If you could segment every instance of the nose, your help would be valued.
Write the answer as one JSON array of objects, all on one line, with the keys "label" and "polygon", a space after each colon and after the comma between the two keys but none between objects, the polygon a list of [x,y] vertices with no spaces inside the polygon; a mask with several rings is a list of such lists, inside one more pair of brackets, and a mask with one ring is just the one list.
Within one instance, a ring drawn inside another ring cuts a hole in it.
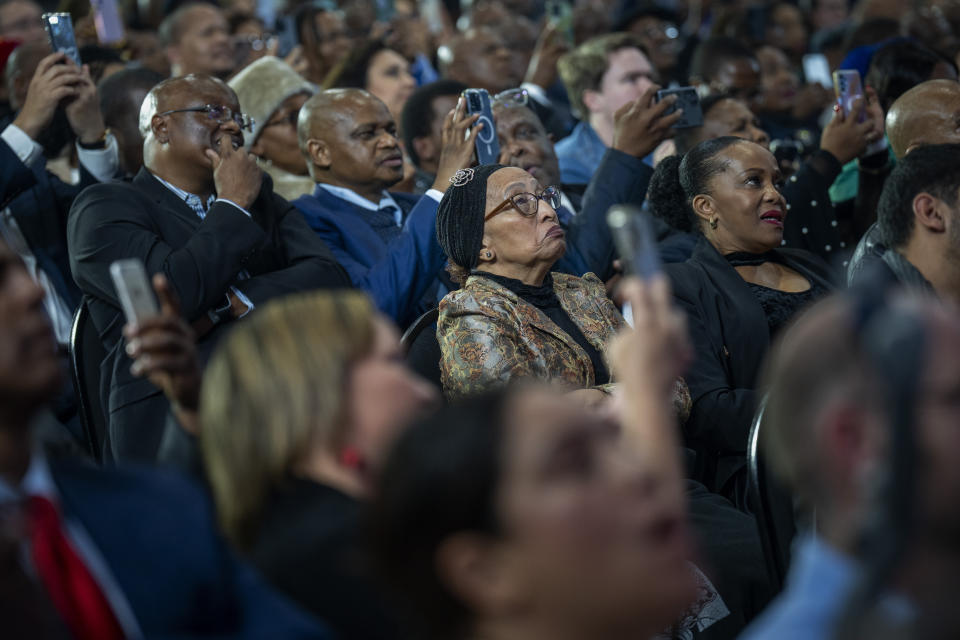
[{"label": "nose", "polygon": [[546,201],[542,199],[538,199],[538,208],[537,215],[538,221],[542,223],[551,221],[559,225],[559,216],[556,210]]},{"label": "nose", "polygon": [[399,144],[396,135],[385,130],[378,139],[377,143],[379,148],[388,149],[397,148]]},{"label": "nose", "polygon": [[241,131],[240,125],[232,117],[226,118],[219,124],[220,129],[231,134],[235,133],[239,134]]}]

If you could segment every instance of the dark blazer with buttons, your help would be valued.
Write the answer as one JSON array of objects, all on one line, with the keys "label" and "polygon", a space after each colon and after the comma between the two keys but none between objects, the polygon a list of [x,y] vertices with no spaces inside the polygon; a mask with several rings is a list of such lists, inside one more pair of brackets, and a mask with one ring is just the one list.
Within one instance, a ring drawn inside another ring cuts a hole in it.
[{"label": "dark blazer with buttons", "polygon": [[[685,375],[693,403],[691,413],[684,427],[685,444],[697,453],[696,474],[711,490],[722,493],[725,485],[744,469],[749,431],[757,404],[756,382],[761,363],[769,348],[770,338],[766,315],[751,289],[738,273],[704,237],[700,236],[690,259],[683,263],[667,264],[665,269],[671,280],[676,301],[686,314],[696,358]],[[835,273],[820,257],[806,251],[791,249],[778,249],[783,263],[809,280],[829,290],[834,288]]]},{"label": "dark blazer with buttons", "polygon": [[[204,220],[144,168],[130,183],[97,184],[83,191],[75,201],[69,215],[67,235],[72,273],[80,288],[108,355],[101,366],[102,399],[109,415],[105,458],[151,460],[155,457],[164,427],[167,401],[148,380],[132,376],[121,336],[123,314],[108,270],[112,261],[136,257],[144,262],[148,274],[164,273],[179,298],[183,316],[191,323],[221,304],[230,286],[235,286],[257,307],[274,297],[317,288],[350,286],[349,279],[321,239],[314,235],[294,207],[273,193],[270,177],[265,175],[259,195],[249,209],[251,217],[227,202],[214,202]],[[198,343],[201,359],[205,359],[225,325],[221,323]],[[250,278],[238,280],[244,270]]]}]

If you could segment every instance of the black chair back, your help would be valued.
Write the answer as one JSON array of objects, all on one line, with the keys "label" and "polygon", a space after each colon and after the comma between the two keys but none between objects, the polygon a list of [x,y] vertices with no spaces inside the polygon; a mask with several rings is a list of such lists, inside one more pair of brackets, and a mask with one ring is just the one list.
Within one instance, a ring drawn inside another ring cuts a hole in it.
[{"label": "black chair back", "polygon": [[441,351],[436,335],[436,325],[439,313],[438,308],[433,308],[420,316],[404,333],[401,339],[401,346],[404,352],[407,365],[420,376],[434,384],[437,388],[441,388],[441,378],[440,367]]},{"label": "black chair back", "polygon": [[762,398],[751,427],[747,453],[748,463],[748,500],[751,512],[755,515],[772,586],[778,590],[783,587],[789,566],[791,545],[797,530],[793,498],[790,493],[768,468],[761,444],[763,419],[766,406],[766,398]]},{"label": "black chair back", "polygon": [[83,300],[74,315],[70,335],[70,354],[71,372],[78,402],[78,408],[88,449],[96,461],[102,462],[103,448],[107,430],[106,415],[103,409],[100,393],[100,366],[106,355],[96,328],[92,322],[86,300]]}]

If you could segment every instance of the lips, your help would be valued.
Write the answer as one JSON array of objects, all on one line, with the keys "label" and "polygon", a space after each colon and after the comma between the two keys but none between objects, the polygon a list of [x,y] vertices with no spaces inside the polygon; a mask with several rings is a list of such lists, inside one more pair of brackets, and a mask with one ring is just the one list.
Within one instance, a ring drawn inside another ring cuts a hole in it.
[{"label": "lips", "polygon": [[545,238],[552,238],[557,237],[561,238],[565,237],[565,231],[559,225],[555,225],[545,234]]},{"label": "lips", "polygon": [[775,226],[782,229],[785,216],[781,210],[773,209],[775,210],[769,210],[760,215],[760,219],[764,222]]},{"label": "lips", "polygon": [[402,154],[398,153],[389,155],[379,162],[380,165],[391,167],[401,167],[403,163],[403,159]]}]

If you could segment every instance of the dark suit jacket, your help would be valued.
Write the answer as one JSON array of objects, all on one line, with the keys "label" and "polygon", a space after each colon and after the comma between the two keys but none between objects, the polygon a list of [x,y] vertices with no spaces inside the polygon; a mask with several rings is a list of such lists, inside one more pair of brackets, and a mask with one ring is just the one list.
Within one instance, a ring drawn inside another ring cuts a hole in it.
[{"label": "dark suit jacket", "polygon": [[[192,322],[221,304],[230,286],[235,286],[258,307],[273,297],[316,288],[349,286],[349,280],[321,240],[312,233],[291,204],[272,193],[272,183],[267,175],[258,197],[250,208],[251,218],[230,203],[214,202],[204,220],[144,168],[131,183],[98,184],[84,190],[74,203],[67,223],[72,273],[85,296],[94,322],[108,355],[101,367],[101,389],[109,420],[106,458],[151,460],[155,457],[164,427],[167,402],[147,379],[132,377],[120,332],[125,320],[108,270],[112,261],[135,257],[144,261],[148,274],[164,273],[179,298],[183,315]],[[221,324],[199,341],[200,358],[205,360],[225,325]],[[241,281],[237,277],[244,269],[250,277]]]},{"label": "dark suit jacket", "polygon": [[172,473],[134,469],[106,471],[68,462],[50,463],[51,471],[61,497],[64,514],[79,521],[101,553],[133,611],[143,633],[148,638],[228,637],[235,638],[327,638],[328,634],[324,627],[267,587],[251,569],[235,560],[215,529],[210,506],[200,490]]},{"label": "dark suit jacket", "polygon": [[[691,415],[684,426],[685,444],[697,453],[696,476],[712,490],[723,494],[724,484],[744,468],[749,431],[757,405],[756,378],[770,342],[766,315],[747,283],[707,240],[701,236],[690,259],[683,263],[667,264],[665,268],[672,282],[675,299],[686,313],[696,358],[685,375],[693,401]],[[819,256],[800,250],[778,249],[784,264],[825,289],[834,289],[834,274]]]},{"label": "dark suit jacket", "polygon": [[299,197],[293,203],[301,212],[309,225],[327,244],[340,264],[345,268],[355,286],[367,292],[381,311],[392,318],[402,327],[414,320],[423,311],[421,301],[442,270],[446,257],[436,238],[435,223],[438,204],[433,198],[401,193],[390,193],[404,214],[404,232],[387,245],[367,222],[367,210],[332,194],[318,185],[312,195]]},{"label": "dark suit jacket", "polygon": [[[653,172],[642,160],[614,149],[608,149],[580,201],[580,212],[571,218],[565,226],[567,234],[566,242],[567,248],[565,256],[554,265],[553,270],[581,277],[587,273],[593,273],[605,282],[614,274],[612,265],[617,253],[606,220],[606,213],[613,204],[631,204],[639,207],[643,202]],[[565,194],[576,204],[576,197],[572,189],[564,188]]]},{"label": "dark suit jacket", "polygon": [[250,560],[274,587],[328,624],[339,637],[375,640],[398,637],[395,624],[373,580],[361,547],[361,503],[330,487],[303,478],[288,478],[285,488],[272,493],[264,506],[256,539],[249,551]]},{"label": "dark suit jacket", "polygon": [[70,274],[66,235],[67,219],[72,202],[82,189],[96,183],[96,179],[80,165],[81,178],[78,185],[71,185],[63,182],[45,169],[42,163],[30,168],[20,160],[6,142],[0,140],[0,209],[9,207],[40,267],[48,276],[62,299],[71,309],[75,309],[80,303],[80,292]]}]

